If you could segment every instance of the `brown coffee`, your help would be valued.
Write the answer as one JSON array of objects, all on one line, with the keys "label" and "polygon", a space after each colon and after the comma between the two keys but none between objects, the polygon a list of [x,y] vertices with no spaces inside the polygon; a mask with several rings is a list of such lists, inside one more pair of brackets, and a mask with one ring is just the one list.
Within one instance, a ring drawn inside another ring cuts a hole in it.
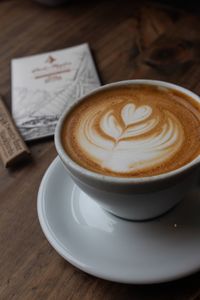
[{"label": "brown coffee", "polygon": [[200,105],[190,97],[180,92],[171,89],[146,85],[127,85],[127,86],[111,88],[110,90],[102,91],[86,98],[73,108],[68,114],[64,122],[62,132],[62,144],[67,154],[78,164],[83,167],[92,171],[106,175],[125,177],[140,177],[157,175],[177,169],[191,161],[200,154]]}]

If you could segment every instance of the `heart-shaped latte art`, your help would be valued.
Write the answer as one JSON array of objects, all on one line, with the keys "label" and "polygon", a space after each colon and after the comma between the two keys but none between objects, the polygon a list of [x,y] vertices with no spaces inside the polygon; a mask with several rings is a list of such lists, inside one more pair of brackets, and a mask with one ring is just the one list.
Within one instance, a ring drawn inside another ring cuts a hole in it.
[{"label": "heart-shaped latte art", "polygon": [[[160,115],[159,111],[153,114],[153,108],[148,105],[142,105],[137,107],[134,103],[126,103],[120,110],[116,110],[115,107],[109,109],[102,113],[100,118],[94,116],[98,114],[98,110],[83,120],[79,131],[81,147],[104,168],[108,169],[115,172],[127,172],[155,165],[166,160],[178,150],[182,142],[183,131],[179,121],[172,113],[165,111]],[[162,118],[165,120],[163,124]]]},{"label": "heart-shaped latte art", "polygon": [[[129,103],[124,106],[121,110],[121,118],[124,124],[120,124],[113,111],[112,110],[105,113],[102,118],[100,124],[101,129],[104,133],[112,138],[116,141],[124,138],[138,135],[150,130],[157,123],[157,119],[147,120],[152,113],[152,109],[150,106],[146,105],[139,106],[138,109],[133,103]],[[141,122],[146,121],[147,122]]]},{"label": "heart-shaped latte art", "polygon": [[128,126],[142,121],[146,119],[150,116],[152,112],[152,108],[150,106],[146,105],[142,105],[137,108],[136,107],[133,103],[129,103],[124,106],[121,111],[121,115],[125,125]]}]

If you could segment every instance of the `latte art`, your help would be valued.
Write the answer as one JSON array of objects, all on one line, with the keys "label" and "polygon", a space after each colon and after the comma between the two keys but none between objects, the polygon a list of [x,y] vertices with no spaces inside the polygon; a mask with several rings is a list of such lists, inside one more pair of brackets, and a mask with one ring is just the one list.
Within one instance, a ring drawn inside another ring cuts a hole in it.
[{"label": "latte art", "polygon": [[[184,139],[184,133],[181,125],[178,119],[168,111],[164,111],[153,116],[153,110],[149,105],[145,105],[137,107],[134,103],[128,103],[122,107],[120,114],[120,118],[115,116],[115,107],[110,110],[106,111],[99,116],[98,111],[98,107],[94,107],[92,113],[86,115],[81,119],[78,134],[78,138],[81,148],[99,164],[103,168],[116,172],[128,173],[132,171],[140,171],[148,167],[157,165],[163,163],[176,153],[180,148]],[[162,119],[166,120],[163,123]]]},{"label": "latte art", "polygon": [[[184,118],[193,113],[188,111],[180,101],[172,105],[169,99],[169,93],[162,92],[155,88],[148,89],[149,95],[142,90],[142,95],[138,93],[142,87],[133,89],[127,88],[112,91],[87,100],[81,105],[77,106],[69,119],[63,132],[63,141],[66,141],[66,151],[80,164],[92,170],[106,174],[117,176],[146,176],[159,169],[159,173],[167,167],[167,171],[173,169],[174,164],[179,166],[185,162],[195,153],[199,151],[200,142],[198,134],[199,130],[195,133],[197,138],[189,147],[189,152],[184,154],[186,143],[188,144],[190,137]],[[195,114],[191,122],[199,126],[200,122],[198,117]],[[159,96],[161,92],[162,97],[159,102]],[[197,141],[197,146],[193,148]]]}]

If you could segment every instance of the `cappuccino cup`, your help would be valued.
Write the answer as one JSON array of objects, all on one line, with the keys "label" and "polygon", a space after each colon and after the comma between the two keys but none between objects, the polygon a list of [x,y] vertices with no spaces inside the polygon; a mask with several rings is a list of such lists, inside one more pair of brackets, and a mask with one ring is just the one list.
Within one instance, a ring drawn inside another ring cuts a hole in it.
[{"label": "cappuccino cup", "polygon": [[104,85],[84,97],[68,103],[64,112],[58,122],[55,133],[55,145],[59,156],[68,173],[78,187],[90,197],[91,201],[95,201],[105,210],[119,217],[136,221],[150,219],[162,215],[176,205],[189,192],[193,189],[197,183],[200,160],[200,100],[199,96],[188,90],[177,85],[161,81],[149,80],[128,80]]}]

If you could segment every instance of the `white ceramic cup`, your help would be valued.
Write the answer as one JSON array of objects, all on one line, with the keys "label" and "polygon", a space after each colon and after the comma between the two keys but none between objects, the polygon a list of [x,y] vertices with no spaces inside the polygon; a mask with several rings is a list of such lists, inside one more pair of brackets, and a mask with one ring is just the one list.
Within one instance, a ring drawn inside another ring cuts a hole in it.
[{"label": "white ceramic cup", "polygon": [[[194,188],[197,182],[198,168],[200,164],[200,155],[189,163],[173,171],[158,175],[140,178],[133,178],[115,177],[99,174],[84,168],[72,160],[65,151],[62,145],[61,136],[61,130],[66,116],[73,106],[85,99],[89,95],[77,100],[75,103],[68,103],[66,108],[57,125],[55,133],[55,143],[58,154],[71,177],[80,189],[86,193],[92,199],[99,203],[101,207],[119,217],[132,220],[144,220],[156,217],[168,211],[174,206],[185,196],[187,192]],[[107,90],[111,88],[126,85],[143,84],[148,85],[159,86],[173,89],[181,92],[191,97],[196,101],[200,103],[199,96],[188,90],[180,86],[165,82],[152,80],[128,80],[105,85],[88,94],[93,95],[103,90]]]}]

